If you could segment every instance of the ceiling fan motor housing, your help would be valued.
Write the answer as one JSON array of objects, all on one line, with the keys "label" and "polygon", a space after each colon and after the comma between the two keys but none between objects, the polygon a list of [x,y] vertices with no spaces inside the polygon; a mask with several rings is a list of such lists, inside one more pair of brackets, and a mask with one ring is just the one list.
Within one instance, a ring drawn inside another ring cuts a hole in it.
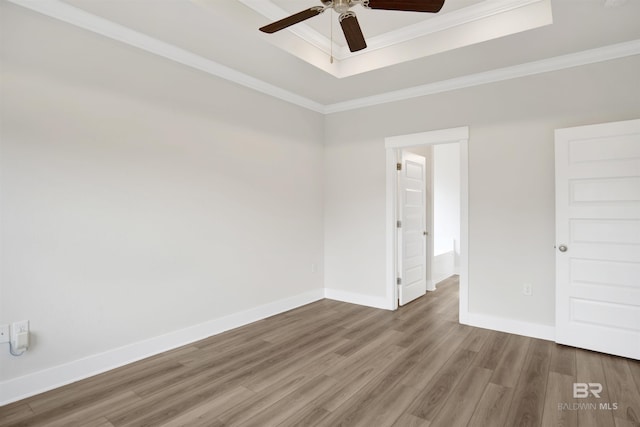
[{"label": "ceiling fan motor housing", "polygon": [[333,8],[337,13],[341,14],[347,12],[348,10],[351,6],[351,0],[334,0],[333,3]]},{"label": "ceiling fan motor housing", "polygon": [[321,0],[321,1],[325,8],[331,8],[335,10],[339,14],[347,12],[353,5],[358,3],[358,1],[350,0]]}]

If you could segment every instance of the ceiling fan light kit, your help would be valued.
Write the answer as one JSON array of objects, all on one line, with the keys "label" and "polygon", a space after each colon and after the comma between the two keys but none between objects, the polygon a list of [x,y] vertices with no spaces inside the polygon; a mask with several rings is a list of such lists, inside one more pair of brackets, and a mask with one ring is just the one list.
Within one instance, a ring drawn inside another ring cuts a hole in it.
[{"label": "ceiling fan light kit", "polygon": [[322,6],[316,6],[302,11],[260,28],[260,31],[267,33],[273,33],[316,16],[328,9],[332,9],[339,14],[339,22],[341,26],[348,45],[351,52],[355,52],[366,48],[367,46],[365,39],[355,13],[349,9],[358,4],[365,8],[376,9],[402,11],[435,13],[439,12],[443,5],[445,0],[321,0]]}]

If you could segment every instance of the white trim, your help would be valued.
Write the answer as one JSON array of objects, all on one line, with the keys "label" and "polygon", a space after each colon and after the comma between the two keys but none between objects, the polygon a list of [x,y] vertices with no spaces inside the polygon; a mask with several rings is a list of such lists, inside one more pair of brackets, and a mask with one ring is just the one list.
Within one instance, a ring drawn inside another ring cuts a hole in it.
[{"label": "white trim", "polygon": [[96,375],[119,367],[223,332],[320,300],[324,298],[324,290],[320,288],[308,292],[219,318],[153,338],[131,344],[23,376],[0,382],[0,406]]},{"label": "white trim", "polygon": [[[334,59],[344,59],[346,52],[349,52],[347,48],[336,43],[320,33],[302,21],[296,25],[287,28],[287,31],[291,32],[303,40],[319,49],[324,53],[329,54],[333,51]],[[270,21],[274,21],[279,20],[289,15],[289,13],[271,1],[259,0],[237,0],[266,18]],[[326,13],[331,15],[332,19],[338,17],[331,14],[331,10],[327,10]]]},{"label": "white trim", "polygon": [[460,318],[460,323],[475,327],[494,330],[503,332],[552,341],[555,341],[555,327],[553,326],[534,323],[476,313],[468,313],[465,322]]},{"label": "white trim", "polygon": [[432,267],[430,273],[431,279],[435,285],[448,278],[455,274],[460,274],[455,272],[454,261],[455,263],[455,252],[453,249],[452,251],[431,256],[432,262]]},{"label": "white trim", "polygon": [[[339,45],[304,22],[288,28],[287,30],[327,54],[331,53],[331,47],[333,43],[333,59],[340,61],[367,54],[377,50],[392,46],[421,37],[503,13],[535,3],[543,2],[545,0],[494,0],[490,2],[483,2],[444,14],[431,16],[430,19],[368,38],[366,51],[350,52],[347,45]],[[291,14],[271,1],[259,0],[239,0],[239,1],[266,18],[273,21],[281,19]]]},{"label": "white trim", "polygon": [[501,68],[451,79],[331,104],[324,105],[308,98],[271,84],[228,67],[219,63],[87,12],[58,0],[7,0],[12,3],[115,40],[134,46],[146,51],[268,95],[322,114],[330,114],[461,89],[527,76],[626,57],[640,54],[640,39],[633,40],[616,44],[508,67]]},{"label": "white trim", "polygon": [[[551,0],[492,0],[430,17],[427,22],[418,23],[416,27],[406,26],[397,33],[381,39],[375,37],[367,39],[368,49],[350,53],[346,47],[336,49],[337,57],[331,64],[328,60],[329,53],[318,46],[323,44],[320,35],[311,36],[312,30],[305,32],[306,23],[301,23],[271,35],[262,34],[262,39],[314,66],[338,78],[343,78],[452,50],[548,25],[553,24]],[[262,0],[250,0],[265,3],[270,2]],[[287,12],[283,12],[277,16],[285,16]],[[325,40],[324,45],[329,46],[329,42]]]},{"label": "white trim", "polygon": [[[387,301],[392,301],[390,308],[395,311],[398,307],[398,286],[396,285],[397,275],[396,276],[398,254],[396,242],[396,232],[395,227],[392,233],[386,232],[386,249],[387,271],[387,276],[386,283],[394,283],[392,287],[387,286],[386,293],[386,297]],[[395,171],[397,160],[400,156],[399,150],[392,147],[387,147],[386,166],[386,171]],[[398,184],[397,173],[386,173],[386,194],[396,194]],[[386,211],[387,222],[391,218],[396,218],[397,214],[397,207],[396,203],[388,203],[387,200]]]},{"label": "white trim", "polygon": [[[391,31],[387,33],[367,39],[367,50],[359,52],[364,52],[396,45],[405,42],[467,24],[489,18],[490,17],[528,6],[534,3],[541,3],[546,0],[496,0],[488,2],[482,2],[443,14],[434,15],[431,19]],[[349,50],[345,47],[345,54],[349,54]]]},{"label": "white trim", "polygon": [[640,39],[574,53],[492,70],[404,89],[327,105],[324,110],[325,114],[347,111],[393,102],[466,88],[513,79],[595,63],[636,55],[640,54]]},{"label": "white trim", "polygon": [[335,289],[325,288],[324,293],[325,298],[333,300],[356,304],[376,308],[390,310],[394,310],[389,304],[388,298],[377,297]]},{"label": "white trim", "polygon": [[464,323],[468,320],[469,308],[468,299],[469,301],[469,172],[468,149],[468,127],[467,129],[467,136],[463,143],[460,144],[460,192],[461,196],[460,213],[460,253],[458,269],[459,281],[459,319],[460,323]]},{"label": "white trim", "polygon": [[[373,37],[367,40],[367,51],[384,48],[432,34],[452,28],[488,18],[493,16],[536,3],[544,2],[546,0],[495,0],[490,2],[483,2],[446,13],[447,14],[437,14],[430,19]],[[344,47],[345,53],[349,53],[348,48]]]},{"label": "white trim", "polygon": [[461,323],[468,318],[468,249],[469,245],[468,230],[468,206],[469,202],[468,187],[468,149],[469,127],[461,127],[431,131],[385,138],[386,158],[386,230],[387,298],[389,306],[397,310],[396,259],[395,253],[396,239],[396,222],[397,174],[395,165],[398,160],[399,149],[422,145],[430,145],[448,143],[460,143],[461,201],[460,205],[461,213],[460,271],[459,310]]},{"label": "white trim", "polygon": [[238,71],[229,67],[186,50],[87,12],[58,0],[7,0],[13,3],[45,15],[124,43],[193,68],[238,84],[285,101],[320,113],[324,113],[324,106],[317,102]]},{"label": "white trim", "polygon": [[436,144],[459,142],[460,140],[469,139],[469,128],[465,126],[461,127],[439,130],[389,137],[385,138],[385,148],[403,148],[412,146]]}]

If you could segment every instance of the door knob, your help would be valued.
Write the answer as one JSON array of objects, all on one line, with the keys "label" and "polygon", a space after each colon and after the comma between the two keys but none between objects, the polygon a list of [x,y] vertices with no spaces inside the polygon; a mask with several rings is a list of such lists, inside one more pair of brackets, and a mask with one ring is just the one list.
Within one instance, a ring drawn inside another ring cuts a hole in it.
[{"label": "door knob", "polygon": [[566,252],[568,248],[567,247],[566,245],[560,245],[558,248],[560,252]]},{"label": "door knob", "polygon": [[428,235],[428,232],[427,231],[423,231],[423,235],[426,236]]}]

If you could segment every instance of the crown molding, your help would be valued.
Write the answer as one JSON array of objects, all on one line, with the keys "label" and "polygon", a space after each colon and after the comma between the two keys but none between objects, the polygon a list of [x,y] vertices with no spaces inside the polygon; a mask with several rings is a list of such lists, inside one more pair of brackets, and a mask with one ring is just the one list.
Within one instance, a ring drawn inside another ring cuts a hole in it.
[{"label": "crown molding", "polygon": [[[504,13],[536,3],[541,3],[545,0],[496,0],[488,2],[486,1],[441,15],[435,15],[431,19],[391,31],[369,39],[367,51],[381,49],[449,29],[454,27],[463,25],[488,18],[496,15]],[[348,53],[346,47],[344,52]],[[366,51],[360,51],[361,54]]]},{"label": "crown molding", "polygon": [[404,89],[332,104],[325,106],[324,113],[329,114],[353,110],[393,102],[466,88],[518,78],[616,59],[640,54],[640,38],[631,41],[540,60],[469,75]]},{"label": "crown molding", "polygon": [[323,114],[329,114],[352,110],[460,89],[574,67],[626,57],[640,54],[640,39],[635,40],[517,65],[432,83],[326,105],[248,75],[219,63],[87,12],[58,0],[6,0],[12,3],[73,25],[79,27],[171,60],[304,108]]},{"label": "crown molding", "polygon": [[[346,45],[339,45],[304,22],[299,23],[294,26],[287,28],[287,30],[329,55],[333,44],[332,54],[335,60],[340,61],[371,53],[371,52],[442,31],[458,26],[466,24],[533,4],[542,2],[545,0],[495,0],[488,2],[483,2],[441,15],[434,15],[430,19],[373,37],[367,38],[367,49],[351,53]],[[275,21],[287,17],[289,13],[272,2],[263,0],[239,0],[240,2],[271,21]]]},{"label": "crown molding", "polygon": [[87,12],[58,0],[7,0],[10,2],[31,10],[132,46],[221,78],[285,101],[320,113],[324,113],[324,106],[317,102],[261,80],[194,53],[136,31],[124,26]]},{"label": "crown molding", "polygon": [[[497,15],[528,6],[535,3],[542,3],[546,0],[496,0],[492,1],[486,1],[460,9],[449,12],[445,14],[437,14],[428,20],[394,30],[371,38],[367,40],[368,45],[367,51],[378,50],[422,37],[427,36],[459,26],[461,26]],[[350,53],[346,47],[344,48],[345,58]],[[359,54],[364,54],[366,51],[358,51]]]},{"label": "crown molding", "polygon": [[[338,78],[344,78],[474,44],[552,24],[553,20],[552,13],[551,0],[487,0],[482,2],[443,14],[437,14],[416,24],[405,26],[378,36],[367,38],[368,49],[351,53],[346,46],[342,47],[332,44],[327,37],[309,27],[309,21],[301,22],[275,34],[261,34],[262,39],[298,58]],[[270,0],[238,0],[244,5],[263,15],[267,15],[270,21],[280,19],[289,13],[281,9]],[[328,57],[332,57],[334,61],[327,61]],[[329,53],[333,46],[333,53]]]},{"label": "crown molding", "polygon": [[[334,59],[344,59],[348,50],[345,46],[339,45],[302,22],[294,26],[289,27],[288,30],[299,37],[328,55],[333,52]],[[270,1],[260,0],[237,0],[249,8],[271,21],[275,21],[286,17],[289,13]]]}]

